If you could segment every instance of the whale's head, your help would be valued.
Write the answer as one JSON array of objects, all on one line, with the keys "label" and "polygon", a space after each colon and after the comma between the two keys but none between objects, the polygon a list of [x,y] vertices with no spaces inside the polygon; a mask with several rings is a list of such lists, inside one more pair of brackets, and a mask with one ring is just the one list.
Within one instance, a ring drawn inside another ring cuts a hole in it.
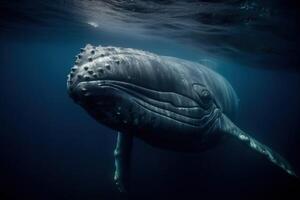
[{"label": "whale's head", "polygon": [[71,69],[67,84],[68,92],[72,99],[81,106],[98,121],[114,129],[122,131],[126,130],[135,131],[155,130],[166,131],[170,129],[200,128],[208,125],[215,116],[213,105],[209,91],[187,79],[192,77],[185,77],[181,67],[177,69],[159,56],[151,53],[127,48],[107,47],[95,47],[88,44],[76,57],[75,65]]}]

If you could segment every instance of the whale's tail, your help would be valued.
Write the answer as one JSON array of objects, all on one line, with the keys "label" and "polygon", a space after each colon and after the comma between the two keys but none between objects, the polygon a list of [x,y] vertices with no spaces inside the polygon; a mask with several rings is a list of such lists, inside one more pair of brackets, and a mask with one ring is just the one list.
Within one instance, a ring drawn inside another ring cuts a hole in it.
[{"label": "whale's tail", "polygon": [[265,145],[259,142],[253,138],[249,135],[245,133],[240,129],[227,117],[223,114],[220,119],[221,121],[220,126],[221,132],[231,135],[232,137],[233,138],[244,144],[253,150],[254,150],[262,155],[289,174],[293,176],[297,177],[296,173],[295,172],[292,168],[290,164],[281,156]]}]

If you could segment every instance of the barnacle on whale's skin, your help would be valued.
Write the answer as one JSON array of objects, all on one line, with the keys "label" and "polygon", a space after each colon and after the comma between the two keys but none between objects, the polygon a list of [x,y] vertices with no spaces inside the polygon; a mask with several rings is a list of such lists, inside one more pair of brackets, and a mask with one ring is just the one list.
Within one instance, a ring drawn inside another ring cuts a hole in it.
[{"label": "barnacle on whale's skin", "polygon": [[156,147],[177,151],[197,152],[202,151],[220,143],[221,139],[225,136],[229,136],[262,155],[291,175],[295,174],[288,162],[279,155],[241,130],[232,122],[237,109],[238,99],[232,87],[222,76],[200,64],[172,57],[161,56],[148,52],[129,48],[113,47],[107,47],[87,45],[76,57],[75,63],[68,76],[67,86],[70,97],[81,106],[94,118],[99,122],[119,132],[115,153],[115,163],[116,169],[114,178],[119,189],[125,192],[128,188],[130,159],[133,137],[139,138]]}]

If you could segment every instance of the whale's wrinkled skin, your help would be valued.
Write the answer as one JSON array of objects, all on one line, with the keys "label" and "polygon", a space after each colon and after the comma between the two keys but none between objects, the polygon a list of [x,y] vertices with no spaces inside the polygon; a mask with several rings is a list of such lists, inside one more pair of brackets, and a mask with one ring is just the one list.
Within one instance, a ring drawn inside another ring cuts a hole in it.
[{"label": "whale's wrinkled skin", "polygon": [[117,145],[114,153],[116,169],[114,178],[118,187],[122,191],[126,191],[128,187],[130,162],[130,155],[132,147],[132,137],[140,138],[147,143],[160,148],[178,151],[195,152],[204,150],[220,143],[226,137],[233,138],[264,156],[291,175],[295,175],[289,164],[282,157],[241,130],[232,122],[237,109],[238,99],[232,87],[221,75],[200,64],[176,58],[161,56],[147,52],[128,48],[106,47],[87,45],[76,58],[75,64],[68,76],[67,86],[69,94],[75,102],[82,106],[88,113],[100,123],[118,131]]}]

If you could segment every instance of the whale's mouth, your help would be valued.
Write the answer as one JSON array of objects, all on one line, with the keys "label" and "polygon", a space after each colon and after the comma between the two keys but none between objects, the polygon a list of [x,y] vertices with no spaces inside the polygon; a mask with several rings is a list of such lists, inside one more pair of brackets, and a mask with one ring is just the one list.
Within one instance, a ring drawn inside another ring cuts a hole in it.
[{"label": "whale's mouth", "polygon": [[96,81],[92,81],[80,82],[75,88],[75,90],[81,90],[85,91],[86,96],[90,97],[97,101],[112,101],[112,100],[107,93],[102,91],[111,91],[115,94],[121,95],[139,106],[144,109],[161,117],[171,119],[182,123],[187,125],[199,127],[203,127],[207,125],[204,121],[209,122],[211,118],[214,118],[214,110],[208,110],[202,107],[193,99],[184,95],[169,91],[162,91],[151,89],[131,83],[126,82],[122,81],[110,80],[98,80]]}]

